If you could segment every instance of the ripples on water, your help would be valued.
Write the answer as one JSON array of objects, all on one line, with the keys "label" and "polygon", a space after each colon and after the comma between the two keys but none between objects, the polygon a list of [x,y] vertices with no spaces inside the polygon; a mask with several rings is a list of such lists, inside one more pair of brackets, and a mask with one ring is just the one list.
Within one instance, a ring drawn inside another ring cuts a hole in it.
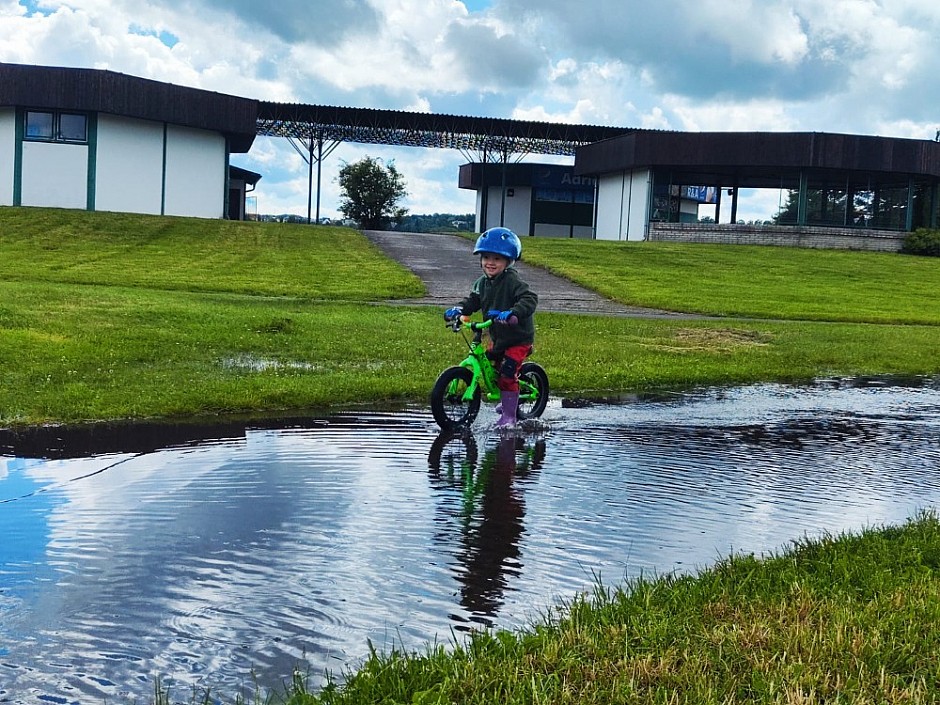
[{"label": "ripples on water", "polygon": [[150,698],[157,675],[183,700],[197,687],[227,698],[253,693],[255,676],[265,689],[282,687],[295,667],[309,671],[315,686],[326,669],[338,675],[368,654],[368,645],[421,650],[427,641],[448,642],[471,627],[520,627],[581,591],[639,576],[700,570],[732,552],[777,552],[796,539],[902,521],[940,499],[940,390],[932,381],[908,386],[823,383],[810,388],[771,385],[612,403],[553,402],[540,423],[508,437],[493,433],[494,413],[485,410],[469,436],[442,438],[424,408],[392,413],[354,413],[287,423],[144,427],[104,430],[43,429],[0,438],[0,701],[82,703]]}]

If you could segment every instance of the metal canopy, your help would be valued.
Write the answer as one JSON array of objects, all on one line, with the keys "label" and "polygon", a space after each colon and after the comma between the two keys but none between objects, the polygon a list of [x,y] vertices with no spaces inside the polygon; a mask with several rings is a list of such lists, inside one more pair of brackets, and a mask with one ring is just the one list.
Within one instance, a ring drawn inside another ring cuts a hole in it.
[{"label": "metal canopy", "polygon": [[433,148],[446,148],[505,155],[523,153],[573,156],[578,147],[635,131],[629,128],[566,124],[385,110],[313,105],[258,102],[257,135],[297,138],[305,140],[347,142]]}]

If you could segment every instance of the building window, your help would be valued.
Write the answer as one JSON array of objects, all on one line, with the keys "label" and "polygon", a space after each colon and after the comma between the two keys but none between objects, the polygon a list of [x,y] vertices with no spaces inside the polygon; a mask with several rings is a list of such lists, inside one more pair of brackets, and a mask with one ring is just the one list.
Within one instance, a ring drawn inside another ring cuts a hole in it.
[{"label": "building window", "polygon": [[58,136],[60,140],[72,142],[87,142],[87,118],[85,114],[63,113],[59,115],[59,125]]},{"label": "building window", "polygon": [[87,143],[87,115],[79,113],[64,113],[57,112],[28,110],[25,114],[25,139],[37,141],[51,141],[77,143]]},{"label": "building window", "polygon": [[25,136],[28,139],[45,140],[52,140],[54,136],[54,114],[50,112],[26,111],[26,125]]}]

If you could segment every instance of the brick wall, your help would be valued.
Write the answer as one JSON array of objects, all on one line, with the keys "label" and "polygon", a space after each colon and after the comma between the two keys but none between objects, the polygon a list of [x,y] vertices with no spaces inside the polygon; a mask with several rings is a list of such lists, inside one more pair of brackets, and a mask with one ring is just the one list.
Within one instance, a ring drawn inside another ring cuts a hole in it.
[{"label": "brick wall", "polygon": [[650,240],[659,241],[765,245],[828,249],[862,250],[896,252],[900,250],[907,233],[894,231],[852,229],[828,227],[725,224],[710,224],[650,223]]}]

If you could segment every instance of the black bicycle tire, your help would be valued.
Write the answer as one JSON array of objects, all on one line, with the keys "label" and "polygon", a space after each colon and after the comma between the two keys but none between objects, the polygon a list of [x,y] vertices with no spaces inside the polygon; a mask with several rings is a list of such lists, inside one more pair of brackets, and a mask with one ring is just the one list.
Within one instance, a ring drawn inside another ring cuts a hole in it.
[{"label": "black bicycle tire", "polygon": [[448,413],[447,396],[447,391],[453,381],[458,379],[464,382],[465,387],[471,385],[473,374],[470,369],[459,366],[455,366],[446,369],[440,374],[431,391],[430,402],[433,417],[442,430],[449,430],[472,424],[479,412],[481,401],[479,388],[469,401],[462,403],[463,413],[457,416]]},{"label": "black bicycle tire", "polygon": [[537,362],[525,362],[520,369],[520,379],[524,379],[534,385],[538,391],[538,397],[529,409],[521,400],[517,412],[517,416],[520,420],[531,419],[540,417],[546,408],[549,396],[549,383],[547,373]]}]

